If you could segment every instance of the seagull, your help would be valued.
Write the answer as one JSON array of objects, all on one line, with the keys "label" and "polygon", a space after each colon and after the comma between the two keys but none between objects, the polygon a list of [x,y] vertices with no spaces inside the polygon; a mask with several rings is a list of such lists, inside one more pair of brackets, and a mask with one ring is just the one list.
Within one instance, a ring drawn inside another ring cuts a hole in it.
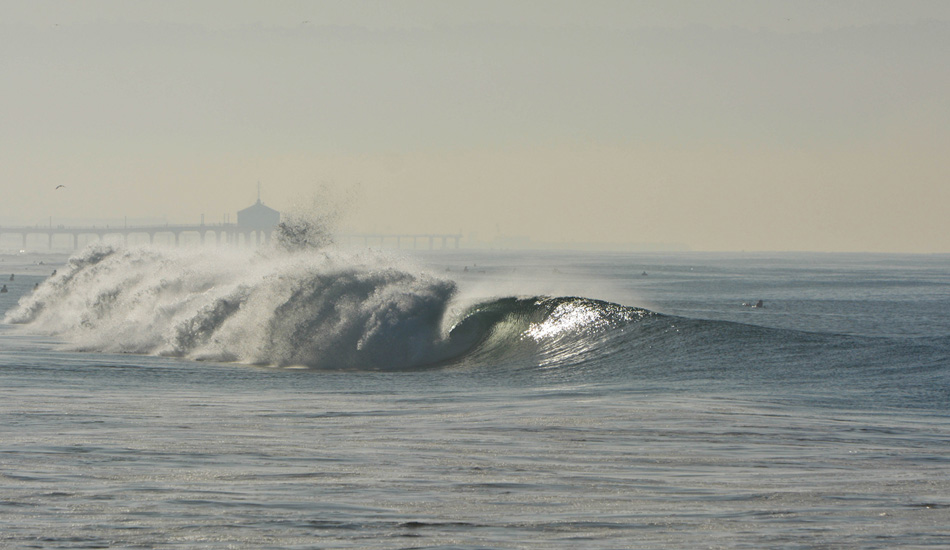
[{"label": "seagull", "polygon": [[59,185],[57,185],[55,189],[57,190],[61,188],[65,188],[65,185],[61,184]]}]

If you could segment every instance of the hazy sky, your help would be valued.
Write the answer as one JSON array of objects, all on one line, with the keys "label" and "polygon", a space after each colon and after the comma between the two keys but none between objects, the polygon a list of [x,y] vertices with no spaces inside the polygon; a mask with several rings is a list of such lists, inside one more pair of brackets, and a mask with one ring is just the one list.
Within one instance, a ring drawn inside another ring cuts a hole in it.
[{"label": "hazy sky", "polygon": [[0,1],[0,225],[115,219],[165,218],[170,222],[217,222],[254,202],[260,180],[265,204],[284,211],[313,199],[323,187],[352,204],[347,221],[350,229],[389,232],[460,232],[487,241],[501,234],[575,243],[683,243],[696,250],[773,250],[950,252],[950,1],[895,1],[471,1],[352,2],[195,0],[183,1]]}]

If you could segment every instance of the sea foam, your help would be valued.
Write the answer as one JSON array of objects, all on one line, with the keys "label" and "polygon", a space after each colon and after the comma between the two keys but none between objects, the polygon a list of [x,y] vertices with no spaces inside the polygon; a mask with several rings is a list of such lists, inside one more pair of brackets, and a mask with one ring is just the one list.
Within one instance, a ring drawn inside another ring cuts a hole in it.
[{"label": "sea foam", "polygon": [[296,252],[156,248],[152,247],[122,248],[97,244],[76,255],[6,315],[5,322],[27,324],[34,330],[61,337],[83,350],[171,355],[202,359],[281,365],[303,365],[320,368],[404,368],[437,360],[444,313],[455,292],[455,283],[418,272],[395,268],[384,259],[369,253],[350,253],[334,250],[303,250]]}]

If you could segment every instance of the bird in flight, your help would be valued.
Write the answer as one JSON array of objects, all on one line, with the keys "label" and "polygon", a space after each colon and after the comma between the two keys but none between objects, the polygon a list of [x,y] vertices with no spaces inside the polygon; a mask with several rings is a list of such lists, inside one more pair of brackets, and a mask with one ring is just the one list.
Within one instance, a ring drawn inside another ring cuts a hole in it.
[{"label": "bird in flight", "polygon": [[65,188],[65,185],[61,184],[59,185],[57,185],[55,189]]}]

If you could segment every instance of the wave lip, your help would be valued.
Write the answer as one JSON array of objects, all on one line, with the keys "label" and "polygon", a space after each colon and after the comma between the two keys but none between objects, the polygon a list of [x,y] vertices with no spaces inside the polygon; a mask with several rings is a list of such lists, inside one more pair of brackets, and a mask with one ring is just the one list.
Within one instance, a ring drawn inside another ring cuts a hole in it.
[{"label": "wave lip", "polygon": [[612,348],[606,344],[606,340],[624,331],[627,326],[655,314],[647,310],[581,297],[542,297],[524,298],[507,297],[474,305],[450,332],[449,339],[460,347],[469,347],[465,359],[469,361],[497,363],[520,363],[537,366],[546,366],[569,363],[609,352]]}]

